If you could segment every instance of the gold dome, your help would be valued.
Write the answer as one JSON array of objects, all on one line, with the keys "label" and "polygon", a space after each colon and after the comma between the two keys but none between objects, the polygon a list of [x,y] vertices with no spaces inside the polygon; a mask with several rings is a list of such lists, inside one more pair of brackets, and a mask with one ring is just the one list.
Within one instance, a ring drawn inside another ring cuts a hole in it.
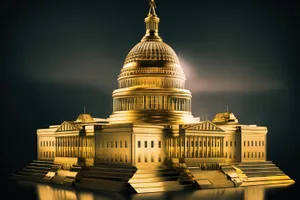
[{"label": "gold dome", "polygon": [[176,124],[194,121],[191,111],[191,92],[185,89],[185,76],[180,64],[178,57],[172,48],[162,40],[158,33],[158,25],[160,20],[157,16],[155,10],[155,2],[152,0],[150,2],[150,11],[145,19],[146,27],[146,33],[140,42],[133,47],[128,54],[125,60],[124,65],[118,77],[118,82],[119,88],[113,91],[113,112],[109,119],[109,123],[144,123],[167,124]]},{"label": "gold dome", "polygon": [[[124,65],[135,62],[156,61],[160,61],[177,64],[179,65],[180,63],[178,58],[176,54],[172,48],[167,44],[162,41],[144,40],[146,41],[142,41],[133,47],[126,57]],[[161,62],[157,62],[156,66],[154,67],[164,67],[160,64],[164,64]]]}]

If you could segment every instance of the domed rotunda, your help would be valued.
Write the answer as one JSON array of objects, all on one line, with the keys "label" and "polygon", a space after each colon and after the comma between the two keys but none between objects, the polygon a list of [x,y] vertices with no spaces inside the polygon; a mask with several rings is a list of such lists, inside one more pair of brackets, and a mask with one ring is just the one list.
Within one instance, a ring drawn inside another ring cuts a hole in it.
[{"label": "domed rotunda", "polygon": [[146,33],[139,43],[132,48],[125,59],[124,65],[118,78],[119,89],[113,90],[113,112],[109,119],[110,123],[146,123],[169,124],[176,124],[193,122],[194,118],[191,114],[191,92],[185,89],[185,75],[181,67],[178,57],[172,48],[168,44],[164,43],[158,32],[158,25],[160,20],[157,16],[154,2],[150,2],[150,9],[148,15],[145,19],[146,27]]}]

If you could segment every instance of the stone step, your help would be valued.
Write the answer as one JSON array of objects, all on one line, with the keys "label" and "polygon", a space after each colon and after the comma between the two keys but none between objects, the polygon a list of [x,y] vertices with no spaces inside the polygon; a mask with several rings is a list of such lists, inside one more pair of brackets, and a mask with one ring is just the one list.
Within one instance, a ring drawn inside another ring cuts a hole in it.
[{"label": "stone step", "polygon": [[45,173],[30,172],[26,172],[23,171],[19,172],[16,174],[23,176],[41,176],[42,177],[46,175]]},{"label": "stone step", "polygon": [[168,177],[172,176],[175,177],[179,177],[179,174],[177,173],[163,173],[159,174],[161,173],[154,174],[156,173],[146,174],[136,174],[138,173],[134,174],[133,178],[148,178],[163,177]]},{"label": "stone step", "polygon": [[129,182],[127,181],[131,178],[118,176],[108,175],[100,175],[102,176],[92,175],[86,174],[83,176],[79,176],[80,179],[99,179],[112,180],[116,181]]},{"label": "stone step", "polygon": [[172,181],[179,180],[179,177],[176,177],[173,176],[169,177],[163,177],[147,178],[133,178],[128,181],[131,183],[139,183],[154,182]]},{"label": "stone step", "polygon": [[158,187],[173,186],[175,187],[180,185],[181,184],[177,181],[163,181],[161,182],[147,182],[141,183],[143,182],[139,183],[130,183],[133,188],[135,189],[139,188],[143,188],[148,187],[146,188],[153,187]]},{"label": "stone step", "polygon": [[39,163],[47,163],[52,164],[55,162],[52,160],[32,160],[32,162]]},{"label": "stone step", "polygon": [[51,169],[51,167],[47,167],[35,166],[29,165],[24,168],[31,169],[36,169],[45,170],[46,171]]},{"label": "stone step", "polygon": [[179,191],[189,187],[193,187],[190,185],[175,185],[177,186],[172,186],[156,187],[147,187],[141,188],[143,187],[138,188],[134,188],[137,193],[152,193],[157,192],[174,191]]},{"label": "stone step", "polygon": [[45,174],[49,172],[47,170],[35,169],[29,169],[31,168],[27,169],[29,168],[24,168],[23,171],[32,172],[38,172],[45,173]]}]

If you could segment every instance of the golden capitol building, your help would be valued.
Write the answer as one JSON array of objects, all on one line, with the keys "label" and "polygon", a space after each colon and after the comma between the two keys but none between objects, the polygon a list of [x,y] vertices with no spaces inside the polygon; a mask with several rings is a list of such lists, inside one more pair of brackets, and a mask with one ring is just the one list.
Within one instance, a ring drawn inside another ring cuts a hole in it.
[{"label": "golden capitol building", "polygon": [[159,35],[158,27],[160,20],[157,15],[155,1],[151,0],[149,13],[145,19],[146,27],[146,33],[139,43],[132,48],[125,59],[124,65],[118,77],[119,88],[113,91],[113,113],[106,119],[92,117],[90,114],[82,114],[74,121],[65,121],[58,125],[50,125],[48,129],[37,129],[37,159],[28,164],[22,171],[14,174],[14,178],[75,187],[122,192],[144,193],[149,192],[175,191],[189,189],[226,188],[268,184],[290,184],[295,182],[271,162],[267,160],[267,127],[254,125],[241,125],[232,112],[217,113],[212,120],[202,120],[192,115],[191,103],[192,93],[185,88],[186,77],[175,52]]}]

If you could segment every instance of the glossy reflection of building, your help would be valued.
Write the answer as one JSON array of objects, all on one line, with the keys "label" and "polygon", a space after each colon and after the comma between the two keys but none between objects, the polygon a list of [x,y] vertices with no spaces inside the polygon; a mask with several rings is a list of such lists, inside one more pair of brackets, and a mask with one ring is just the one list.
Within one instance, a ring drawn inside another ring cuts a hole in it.
[{"label": "glossy reflection of building", "polygon": [[[184,87],[186,78],[176,54],[168,44],[164,43],[158,32],[159,19],[156,14],[154,1],[150,1],[150,9],[148,15],[145,19],[146,27],[146,33],[139,43],[133,47],[127,56],[118,78],[119,88],[113,91],[113,112],[107,119],[95,118],[88,114],[82,114],[74,121],[65,121],[59,125],[53,125],[46,129],[37,129],[37,135],[38,163],[54,162],[50,172],[45,175],[48,181],[63,183],[65,178],[74,183],[78,180],[85,180],[77,184],[87,183],[88,177],[93,177],[91,182],[96,185],[98,180],[105,180],[116,181],[116,177],[126,181],[138,192],[161,191],[148,189],[161,187],[163,191],[172,190],[167,180],[158,175],[154,176],[141,175],[146,169],[159,174],[161,168],[173,169],[173,175],[178,183],[173,188],[183,188],[183,182],[189,185],[196,185],[201,188],[234,187],[246,185],[264,184],[293,181],[281,171],[271,162],[266,160],[267,155],[266,148],[267,143],[266,139],[267,127],[261,126],[240,124],[234,114],[229,112],[219,113],[211,120],[202,120],[192,115],[191,108],[191,92]],[[104,166],[109,166],[114,169],[125,167],[135,169],[130,176],[126,178],[117,170],[104,174]],[[84,171],[89,168],[93,170],[98,169],[98,176],[79,176]],[[149,182],[153,184],[147,186]],[[155,187],[154,182],[158,183]]]}]

